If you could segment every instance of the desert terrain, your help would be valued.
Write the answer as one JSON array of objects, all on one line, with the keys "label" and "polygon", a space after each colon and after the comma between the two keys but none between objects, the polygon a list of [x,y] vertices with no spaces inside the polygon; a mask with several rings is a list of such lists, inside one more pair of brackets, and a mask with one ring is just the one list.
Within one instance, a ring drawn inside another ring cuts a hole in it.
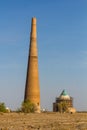
[{"label": "desert terrain", "polygon": [[78,113],[72,114],[66,113],[60,114],[62,113],[53,113],[49,112],[51,113],[39,113],[41,114],[31,113],[27,114],[21,113],[0,113],[0,130],[87,130],[87,113]]}]

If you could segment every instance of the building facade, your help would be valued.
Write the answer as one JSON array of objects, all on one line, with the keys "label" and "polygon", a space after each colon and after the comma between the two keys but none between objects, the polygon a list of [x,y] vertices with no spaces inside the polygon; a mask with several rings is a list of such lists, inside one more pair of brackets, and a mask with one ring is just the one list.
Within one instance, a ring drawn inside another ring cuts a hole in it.
[{"label": "building facade", "polygon": [[67,108],[72,108],[73,106],[73,98],[68,95],[64,89],[58,98],[57,96],[56,99],[54,103],[53,104],[53,110],[54,112],[58,112],[59,111],[58,104],[63,102],[67,104]]}]

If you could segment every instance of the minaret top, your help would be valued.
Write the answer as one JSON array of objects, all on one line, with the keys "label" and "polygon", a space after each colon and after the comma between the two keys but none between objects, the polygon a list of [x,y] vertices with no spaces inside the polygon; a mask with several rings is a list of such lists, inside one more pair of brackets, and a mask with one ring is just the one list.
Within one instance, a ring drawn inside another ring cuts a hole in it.
[{"label": "minaret top", "polygon": [[36,18],[34,16],[32,19],[32,24],[36,24]]},{"label": "minaret top", "polygon": [[37,37],[36,24],[36,18],[34,17],[32,18],[31,27],[31,33],[30,46],[30,56],[37,56],[38,55],[37,52]]},{"label": "minaret top", "polygon": [[31,36],[32,38],[36,38],[37,37],[36,32],[36,18],[34,17],[32,18],[31,27]]}]

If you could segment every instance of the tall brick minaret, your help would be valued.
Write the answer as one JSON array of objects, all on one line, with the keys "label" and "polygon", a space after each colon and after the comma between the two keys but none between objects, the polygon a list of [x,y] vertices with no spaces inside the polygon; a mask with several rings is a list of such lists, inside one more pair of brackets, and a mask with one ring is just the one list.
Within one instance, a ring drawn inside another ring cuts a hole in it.
[{"label": "tall brick minaret", "polygon": [[36,17],[32,18],[31,27],[30,40],[29,55],[28,59],[27,74],[26,81],[25,90],[25,94],[24,101],[27,100],[28,100],[35,104],[35,105],[37,109],[37,110],[35,111],[40,112],[40,94],[39,81],[38,66],[38,60],[37,45],[37,41],[36,26],[36,18],[34,18]]}]

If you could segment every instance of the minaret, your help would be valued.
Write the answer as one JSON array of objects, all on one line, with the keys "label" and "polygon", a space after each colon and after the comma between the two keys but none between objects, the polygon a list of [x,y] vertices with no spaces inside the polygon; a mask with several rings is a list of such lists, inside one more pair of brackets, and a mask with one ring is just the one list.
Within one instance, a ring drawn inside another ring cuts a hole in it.
[{"label": "minaret", "polygon": [[38,66],[38,60],[37,45],[37,41],[36,26],[36,18],[34,18],[36,17],[32,18],[31,28],[30,39],[29,56],[28,59],[27,74],[26,80],[25,93],[24,101],[27,100],[28,100],[33,103],[34,103],[37,109],[37,110],[35,111],[40,112],[40,94],[39,81]]}]

